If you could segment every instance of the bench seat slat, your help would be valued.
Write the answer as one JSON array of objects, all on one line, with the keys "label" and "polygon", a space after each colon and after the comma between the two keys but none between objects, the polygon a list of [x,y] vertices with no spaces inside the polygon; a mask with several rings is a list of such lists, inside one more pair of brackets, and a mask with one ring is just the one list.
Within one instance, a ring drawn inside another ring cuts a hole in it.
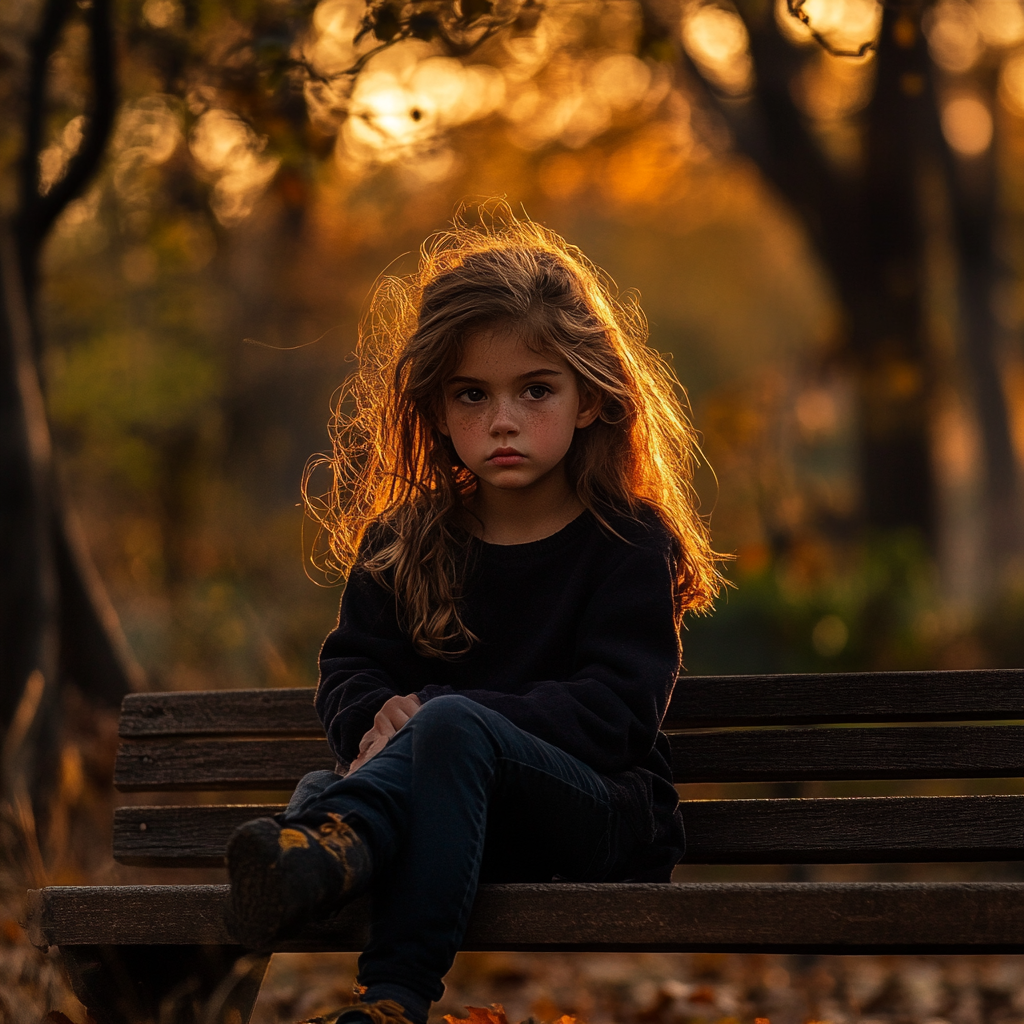
[{"label": "bench seat slat", "polygon": [[[750,883],[606,884],[494,885],[481,887],[462,949],[471,950],[579,950],[668,951],[968,953],[1024,951],[1024,883]],[[230,942],[221,917],[227,886],[52,887],[29,894],[29,932],[37,946],[112,944],[218,944]],[[364,898],[328,925],[317,929],[281,949],[357,951],[366,943],[369,903]]]},{"label": "bench seat slat", "polygon": [[[1024,718],[1024,669],[723,676],[719,677],[680,676],[666,720],[667,728],[722,726],[914,721],[982,721]],[[317,734],[322,730],[313,707],[313,688],[290,688],[131,694],[123,699],[119,733],[126,738],[179,735],[286,734]]]},{"label": "bench seat slat", "polygon": [[[953,797],[882,797],[714,800],[683,801],[683,811],[687,832],[687,863],[731,864],[975,861],[1024,859],[1024,796],[957,796]],[[222,866],[227,840],[236,827],[249,819],[282,811],[283,804],[264,805],[138,806],[117,808],[114,820],[114,857],[121,863],[139,866]]]},{"label": "bench seat slat", "polygon": [[[1024,775],[1024,726],[914,726],[873,728],[805,728],[730,730],[671,734],[674,778],[678,782],[716,782],[1017,777]],[[176,791],[210,789],[289,789],[308,771],[333,768],[335,761],[323,738],[308,737],[229,740],[183,737],[121,741],[115,772],[115,787],[122,791]]]}]

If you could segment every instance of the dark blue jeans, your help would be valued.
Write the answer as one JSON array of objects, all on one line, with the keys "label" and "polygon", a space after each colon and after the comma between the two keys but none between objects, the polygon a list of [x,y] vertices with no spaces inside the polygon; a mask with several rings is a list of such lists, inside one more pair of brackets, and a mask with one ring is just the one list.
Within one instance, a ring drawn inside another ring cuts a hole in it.
[{"label": "dark blue jeans", "polygon": [[603,777],[574,757],[516,727],[503,716],[456,694],[430,699],[372,760],[345,778],[321,771],[303,779],[281,821],[317,826],[327,819],[328,812],[340,813],[370,846],[375,868],[371,937],[359,961],[359,981],[369,988],[363,999],[395,998],[405,1006],[411,1018],[425,1020],[429,1004],[443,995],[443,981],[463,938],[479,882],[599,881],[615,876],[616,865],[630,856],[637,841],[615,806]]}]

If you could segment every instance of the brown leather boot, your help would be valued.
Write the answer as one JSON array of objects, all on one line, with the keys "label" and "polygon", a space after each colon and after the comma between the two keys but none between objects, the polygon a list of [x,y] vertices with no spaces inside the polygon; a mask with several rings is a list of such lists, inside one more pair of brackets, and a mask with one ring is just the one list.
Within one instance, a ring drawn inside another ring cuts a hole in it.
[{"label": "brown leather boot", "polygon": [[246,947],[262,951],[300,931],[308,923],[329,918],[367,889],[373,873],[369,848],[339,814],[330,814],[328,820],[315,829],[304,825],[282,825],[271,817],[258,818],[238,828],[228,843],[227,855],[231,889],[224,920],[232,937]]}]

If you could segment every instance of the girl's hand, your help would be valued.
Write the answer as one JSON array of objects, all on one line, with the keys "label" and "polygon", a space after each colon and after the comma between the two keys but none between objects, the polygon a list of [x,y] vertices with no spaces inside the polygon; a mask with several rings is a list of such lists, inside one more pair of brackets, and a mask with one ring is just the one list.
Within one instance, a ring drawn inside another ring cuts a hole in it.
[{"label": "girl's hand", "polygon": [[359,754],[349,767],[349,773],[364,765],[383,748],[389,740],[422,706],[417,696],[413,694],[404,696],[396,696],[389,699],[375,716],[373,726],[364,735],[360,742]]}]

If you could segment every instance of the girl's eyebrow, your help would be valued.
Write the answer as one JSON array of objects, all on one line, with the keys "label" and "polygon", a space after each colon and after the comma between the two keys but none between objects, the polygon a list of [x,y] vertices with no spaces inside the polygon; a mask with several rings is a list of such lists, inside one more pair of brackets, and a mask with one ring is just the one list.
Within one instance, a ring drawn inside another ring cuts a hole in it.
[{"label": "girl's eyebrow", "polygon": [[546,368],[540,368],[523,374],[516,378],[519,381],[535,377],[544,376],[548,377],[561,376],[563,372],[556,369]]},{"label": "girl's eyebrow", "polygon": [[[517,382],[537,377],[551,377],[563,375],[562,371],[546,368],[539,368],[520,375],[515,378]],[[459,384],[478,385],[487,382],[484,380],[468,376],[458,375],[449,378],[448,384]]]}]

